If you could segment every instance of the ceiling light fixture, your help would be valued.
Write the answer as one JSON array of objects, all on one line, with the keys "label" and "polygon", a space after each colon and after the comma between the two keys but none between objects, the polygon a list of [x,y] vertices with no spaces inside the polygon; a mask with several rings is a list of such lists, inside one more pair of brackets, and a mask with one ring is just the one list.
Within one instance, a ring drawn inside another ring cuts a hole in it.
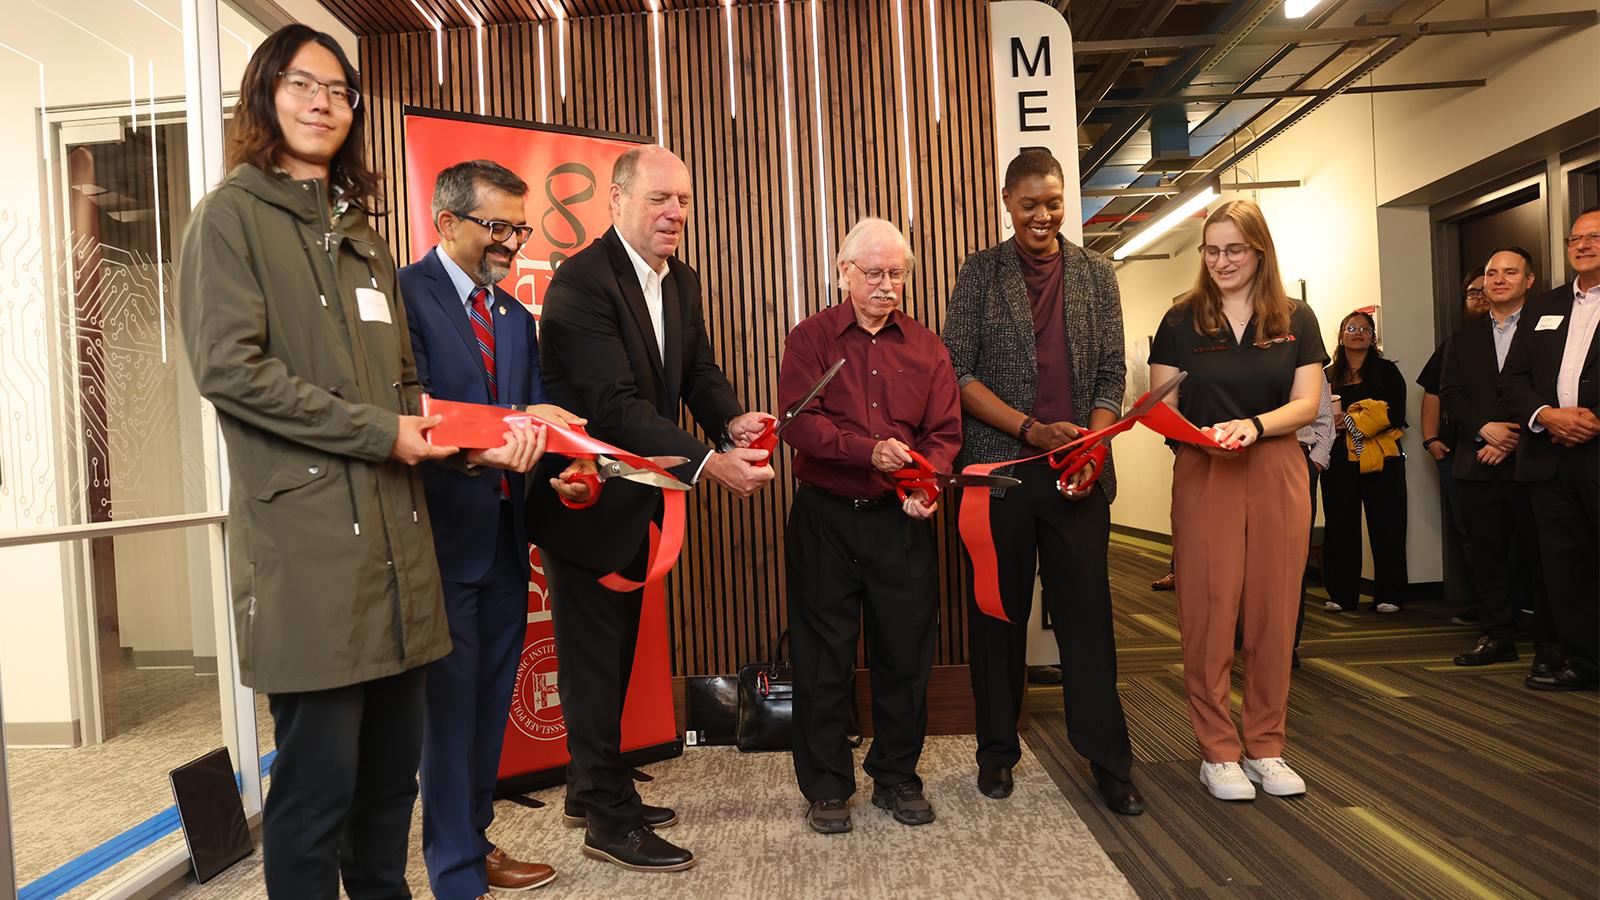
[{"label": "ceiling light fixture", "polygon": [[1113,252],[1113,259],[1120,260],[1137,253],[1197,211],[1204,208],[1218,197],[1218,192],[1214,183],[1207,182],[1199,190],[1185,196],[1181,195],[1168,203],[1173,207],[1160,215],[1134,234]]},{"label": "ceiling light fixture", "polygon": [[1303,17],[1320,5],[1321,0],[1285,0],[1283,7],[1285,19],[1298,19]]}]

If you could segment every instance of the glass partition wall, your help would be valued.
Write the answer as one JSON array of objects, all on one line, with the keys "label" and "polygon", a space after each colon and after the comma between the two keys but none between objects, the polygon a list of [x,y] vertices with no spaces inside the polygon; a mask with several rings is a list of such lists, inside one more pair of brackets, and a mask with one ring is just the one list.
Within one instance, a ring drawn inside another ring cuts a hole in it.
[{"label": "glass partition wall", "polygon": [[173,291],[177,252],[193,201],[221,178],[222,86],[235,87],[263,29],[215,0],[14,0],[0,19],[0,118],[9,140],[0,143],[0,716],[5,726],[0,768],[0,897],[89,896],[184,856],[167,777],[169,770],[220,746],[230,749],[248,814],[259,811],[261,791],[256,699],[235,678],[224,556],[225,467],[212,410],[200,400],[182,354]]}]

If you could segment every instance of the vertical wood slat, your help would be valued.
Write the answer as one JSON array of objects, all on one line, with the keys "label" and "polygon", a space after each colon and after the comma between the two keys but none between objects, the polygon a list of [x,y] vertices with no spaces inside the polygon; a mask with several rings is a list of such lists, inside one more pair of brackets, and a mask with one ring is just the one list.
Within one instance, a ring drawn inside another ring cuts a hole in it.
[{"label": "vertical wood slat", "polygon": [[[831,260],[848,226],[865,215],[881,215],[906,226],[908,208],[915,208],[915,225],[907,229],[919,260],[905,309],[937,332],[962,259],[999,239],[986,1],[943,0],[938,5],[940,123],[933,122],[926,0],[904,0],[910,162],[902,158],[895,0],[823,1],[817,6],[819,84],[812,84],[811,0],[784,3],[738,4],[734,11],[736,118],[729,115],[725,13],[718,7],[670,8],[660,14],[665,141],[690,167],[697,193],[681,256],[703,276],[706,321],[719,360],[748,408],[773,411],[783,342],[795,320],[841,300]],[[784,605],[784,521],[794,490],[787,457],[777,460],[777,483],[748,501],[707,485],[691,493],[687,544],[667,584],[674,673],[684,675],[730,672],[766,654],[788,618]],[[560,97],[555,26],[546,22],[545,67],[540,70],[537,22],[486,25],[484,38],[486,114],[538,122],[541,90],[548,89],[552,124],[653,136],[656,122],[651,16],[638,12],[569,18],[566,27],[567,97]],[[476,35],[471,27],[444,32],[445,78],[438,84],[432,31],[361,37],[361,69],[371,102],[368,141],[374,164],[386,174],[388,214],[377,225],[402,263],[410,261],[401,113],[405,105],[476,112]],[[941,609],[936,664],[965,663],[967,610],[953,508],[937,517]],[[794,147],[795,256],[791,256],[785,152],[786,126]],[[787,47],[791,79],[787,127],[780,65]],[[827,247],[818,234],[818,209],[827,210]],[[905,166],[911,165],[916,197],[906,197]],[[778,15],[787,16],[787,46],[779,42]],[[791,265],[798,267],[799,298],[793,297]],[[825,265],[835,283],[831,297],[825,285]]]}]

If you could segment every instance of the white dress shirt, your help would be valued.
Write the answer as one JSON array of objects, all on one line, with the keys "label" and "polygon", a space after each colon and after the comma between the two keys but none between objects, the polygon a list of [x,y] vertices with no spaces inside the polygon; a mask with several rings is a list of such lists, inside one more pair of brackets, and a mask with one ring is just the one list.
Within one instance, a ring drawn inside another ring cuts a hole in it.
[{"label": "white dress shirt", "polygon": [[[659,270],[652,269],[619,232],[617,236],[624,247],[638,277],[654,333],[659,358],[665,370],[665,342],[663,292],[662,283],[669,270],[669,264],[664,260]],[[714,451],[708,451],[697,467],[691,483],[697,482],[703,469]]]},{"label": "white dress shirt", "polygon": [[[1578,403],[1578,389],[1582,370],[1600,318],[1600,284],[1583,291],[1576,279],[1572,284],[1574,296],[1567,326],[1568,331],[1556,382],[1558,406],[1562,408],[1576,407]],[[1538,420],[1539,413],[1549,406],[1542,406],[1536,410],[1528,423],[1531,431],[1542,432],[1546,429]]]},{"label": "white dress shirt", "polygon": [[652,269],[618,232],[618,236],[626,251],[637,275],[654,332],[659,359],[664,366],[665,346],[664,317],[662,293],[662,282],[670,268],[664,260],[659,270]]}]

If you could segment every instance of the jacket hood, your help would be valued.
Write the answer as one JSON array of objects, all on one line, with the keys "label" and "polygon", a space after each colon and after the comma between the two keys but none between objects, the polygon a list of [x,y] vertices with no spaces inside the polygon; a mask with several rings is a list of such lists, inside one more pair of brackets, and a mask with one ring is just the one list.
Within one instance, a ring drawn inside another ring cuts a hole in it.
[{"label": "jacket hood", "polygon": [[[327,205],[328,183],[320,179],[297,180],[283,174],[267,173],[247,162],[235,167],[228,175],[225,185],[242,189],[263,202],[285,210],[303,223],[321,228],[324,221],[333,222],[334,218]],[[352,203],[338,218],[336,229],[350,232],[365,223],[365,212]]]}]

